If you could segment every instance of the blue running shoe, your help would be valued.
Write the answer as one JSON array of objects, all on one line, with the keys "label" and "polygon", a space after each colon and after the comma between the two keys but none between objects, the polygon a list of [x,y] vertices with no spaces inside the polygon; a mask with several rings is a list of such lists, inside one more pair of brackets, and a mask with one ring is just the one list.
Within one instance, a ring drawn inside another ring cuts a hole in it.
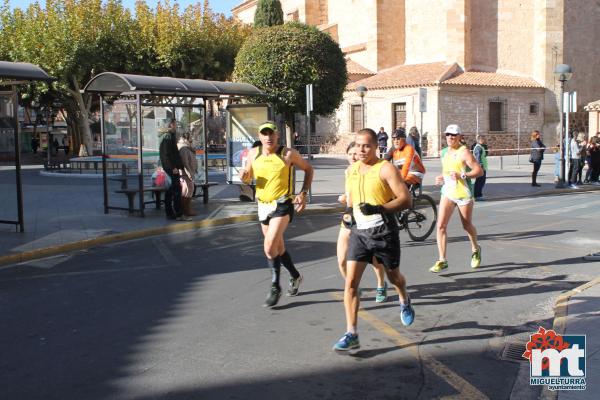
[{"label": "blue running shoe", "polygon": [[412,324],[414,320],[415,314],[414,310],[411,304],[410,297],[407,304],[400,304],[400,314],[401,322],[402,322],[404,326],[408,326]]},{"label": "blue running shoe", "polygon": [[341,337],[337,343],[333,346],[333,350],[340,351],[348,351],[348,350],[360,348],[360,345],[358,335],[348,332],[343,336]]},{"label": "blue running shoe", "polygon": [[376,303],[382,303],[386,301],[387,299],[387,282],[384,282],[384,287],[378,287],[376,290],[376,294],[375,299]]}]

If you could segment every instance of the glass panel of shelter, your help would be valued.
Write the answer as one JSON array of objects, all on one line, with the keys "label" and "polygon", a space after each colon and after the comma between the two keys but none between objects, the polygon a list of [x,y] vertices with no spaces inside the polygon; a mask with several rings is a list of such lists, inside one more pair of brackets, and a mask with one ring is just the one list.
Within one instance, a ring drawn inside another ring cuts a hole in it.
[{"label": "glass panel of shelter", "polygon": [[[0,208],[0,220],[9,221],[17,220],[18,214],[18,207],[17,194],[14,188],[16,179],[15,158],[15,146],[14,121],[15,116],[14,111],[13,97],[11,92],[0,92],[0,166],[8,166],[9,168],[4,169],[0,176],[0,204],[3,204]],[[7,225],[0,225],[0,229],[15,229]]]},{"label": "glass panel of shelter", "polygon": [[254,142],[258,140],[258,128],[264,121],[268,120],[271,113],[269,107],[265,105],[240,104],[228,106],[227,111],[228,116],[227,121],[227,182],[240,184],[239,171],[245,164],[249,153]]},{"label": "glass panel of shelter", "polygon": [[[196,181],[205,181],[204,156],[205,149],[204,136],[204,109],[200,99],[196,99],[193,104],[181,106],[146,105],[142,107],[142,124],[143,146],[144,175],[146,181],[160,164],[159,159],[159,153],[160,143],[164,135],[168,133],[170,121],[174,118],[177,124],[176,140],[180,140],[181,136],[185,133],[190,133],[192,147],[195,151],[198,164],[198,172],[196,176]],[[146,184],[152,184],[149,180]]]},{"label": "glass panel of shelter", "polygon": [[[143,186],[152,186],[152,175],[160,165],[159,149],[162,136],[168,132],[168,127],[171,120],[175,119],[177,124],[176,141],[185,132],[189,132],[192,139],[192,147],[195,151],[198,163],[198,172],[196,176],[196,181],[205,182],[204,153],[206,149],[204,137],[204,123],[205,115],[203,101],[199,98],[178,99],[174,98],[154,97],[143,101],[141,105],[142,139],[142,158],[141,169]],[[104,142],[107,167],[107,176],[108,207],[120,209],[127,207],[127,199],[121,191],[139,188],[139,178],[138,174],[139,162],[139,149],[137,135],[137,105],[135,100],[116,100],[112,104],[104,103],[104,129],[105,133]],[[136,200],[135,209],[139,204]],[[146,193],[149,197],[152,193]]]},{"label": "glass panel of shelter", "polygon": [[[137,188],[138,149],[137,128],[137,110],[135,101],[125,100],[112,103],[104,103],[104,110],[103,119],[104,129],[103,146],[106,159],[108,207],[113,208],[125,209],[129,206],[127,199],[119,190]],[[85,157],[72,164],[74,168],[98,168],[102,168],[102,157]]]}]

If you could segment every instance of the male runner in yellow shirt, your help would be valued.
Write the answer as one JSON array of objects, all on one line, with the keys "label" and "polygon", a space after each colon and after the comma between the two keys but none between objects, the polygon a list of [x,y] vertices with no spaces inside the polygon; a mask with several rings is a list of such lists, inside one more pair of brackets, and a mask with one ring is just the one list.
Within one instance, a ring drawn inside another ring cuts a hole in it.
[{"label": "male runner in yellow shirt", "polygon": [[[254,176],[256,187],[256,197],[258,204],[258,215],[264,237],[264,250],[272,275],[272,284],[264,306],[271,307],[276,305],[281,295],[280,278],[280,267],[282,263],[291,276],[287,296],[297,296],[302,277],[295,267],[288,252],[286,251],[284,241],[284,233],[292,219],[295,211],[300,212],[306,208],[306,199],[313,177],[313,167],[295,150],[279,145],[279,133],[276,126],[273,122],[267,121],[259,127],[259,137],[261,145],[251,150],[246,164],[239,172],[240,179],[245,183],[249,184]],[[302,189],[298,195],[294,195],[293,168],[294,166],[304,171],[304,179]]]},{"label": "male runner in yellow shirt", "polygon": [[379,159],[377,155],[378,144],[376,133],[370,129],[363,129],[357,133],[355,146],[359,160],[352,165],[346,179],[347,204],[356,220],[356,227],[352,228],[349,244],[344,295],[344,304],[347,326],[347,331],[332,348],[338,351],[346,351],[360,347],[357,329],[357,317],[360,299],[357,294],[360,281],[366,266],[374,257],[385,266],[388,278],[398,293],[400,301],[400,319],[405,326],[411,325],[415,317],[406,288],[406,280],[399,271],[400,257],[400,245],[398,228],[392,214],[410,206],[411,198],[399,172],[390,162]]}]

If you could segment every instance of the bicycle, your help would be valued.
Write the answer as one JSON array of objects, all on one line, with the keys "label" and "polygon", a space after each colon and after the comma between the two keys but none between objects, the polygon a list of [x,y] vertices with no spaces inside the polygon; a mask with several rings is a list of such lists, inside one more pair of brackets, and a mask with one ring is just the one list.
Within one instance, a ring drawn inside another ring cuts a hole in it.
[{"label": "bicycle", "polygon": [[397,223],[400,230],[406,230],[410,238],[415,241],[424,241],[430,236],[436,226],[437,218],[437,208],[434,200],[428,195],[422,193],[421,185],[411,185],[410,190],[412,197],[412,202],[411,207],[396,214]]}]

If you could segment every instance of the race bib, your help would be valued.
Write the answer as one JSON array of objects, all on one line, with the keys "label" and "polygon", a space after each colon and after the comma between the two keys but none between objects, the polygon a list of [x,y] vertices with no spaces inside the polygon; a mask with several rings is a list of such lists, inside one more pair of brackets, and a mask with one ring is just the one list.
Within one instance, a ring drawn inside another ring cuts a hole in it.
[{"label": "race bib", "polygon": [[260,202],[259,200],[258,205],[258,215],[259,221],[263,221],[267,219],[271,213],[272,213],[276,210],[277,206],[277,202],[276,201],[268,202]]},{"label": "race bib", "polygon": [[444,175],[443,180],[444,178],[444,184],[447,188],[451,189],[456,188],[457,184],[457,180],[448,175]]}]

